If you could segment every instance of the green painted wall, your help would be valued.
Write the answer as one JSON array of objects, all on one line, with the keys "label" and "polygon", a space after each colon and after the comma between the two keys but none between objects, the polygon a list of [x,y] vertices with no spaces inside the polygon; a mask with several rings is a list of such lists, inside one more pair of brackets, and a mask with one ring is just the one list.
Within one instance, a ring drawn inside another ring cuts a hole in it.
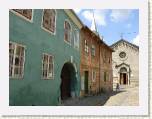
[{"label": "green painted wall", "polygon": [[[24,45],[26,46],[25,55],[24,75],[23,79],[17,80],[19,79],[14,79],[10,78],[9,83],[9,104],[12,105],[41,105],[45,106],[50,105],[58,105],[60,101],[59,99],[60,95],[60,88],[61,80],[60,76],[62,68],[65,62],[71,61],[70,60],[72,55],[78,71],[77,76],[77,84],[75,92],[76,92],[77,96],[79,96],[80,88],[80,76],[79,72],[80,68],[80,50],[75,49],[73,45],[73,41],[72,40],[72,45],[67,44],[64,40],[64,23],[65,19],[69,20],[72,26],[72,29],[76,29],[75,28],[79,30],[78,28],[71,20],[64,11],[65,10],[57,10],[56,33],[55,35],[50,34],[52,33],[47,32],[41,28],[42,14],[43,10],[40,10],[36,9],[33,13],[33,21],[32,23],[18,16],[11,11],[9,13],[9,39],[10,41]],[[50,80],[44,80],[40,77],[42,77],[42,54],[45,53],[52,54],[54,57],[54,79]]]}]

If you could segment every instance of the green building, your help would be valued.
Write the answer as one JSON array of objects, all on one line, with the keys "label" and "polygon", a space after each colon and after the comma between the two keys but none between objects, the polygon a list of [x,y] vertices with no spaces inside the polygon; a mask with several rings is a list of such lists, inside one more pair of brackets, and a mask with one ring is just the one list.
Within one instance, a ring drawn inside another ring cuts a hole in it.
[{"label": "green building", "polygon": [[9,11],[9,80],[9,106],[40,106],[59,105],[61,102],[61,100],[65,100],[68,98],[73,97],[71,98],[79,97],[80,89],[80,43],[79,45],[80,39],[79,33],[83,24],[81,22],[72,10],[54,9],[33,9],[14,9]]}]

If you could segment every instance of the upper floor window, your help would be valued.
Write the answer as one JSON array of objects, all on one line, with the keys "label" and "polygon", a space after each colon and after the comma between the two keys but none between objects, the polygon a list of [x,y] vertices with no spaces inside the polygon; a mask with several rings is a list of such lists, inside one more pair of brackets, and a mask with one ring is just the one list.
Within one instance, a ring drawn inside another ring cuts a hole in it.
[{"label": "upper floor window", "polygon": [[79,49],[79,39],[80,35],[79,37],[79,31],[78,30],[74,30],[74,47],[78,49]]},{"label": "upper floor window", "polygon": [[65,21],[64,24],[64,40],[69,43],[71,42],[71,39],[72,31],[70,23],[67,21]]},{"label": "upper floor window", "polygon": [[126,53],[124,52],[120,52],[119,54],[120,58],[125,58],[126,57]]},{"label": "upper floor window", "polygon": [[84,48],[86,49],[84,49],[86,53],[89,53],[89,48],[87,40],[83,40],[85,41],[85,47]]},{"label": "upper floor window", "polygon": [[25,48],[23,46],[13,43],[9,43],[9,76],[13,78],[22,78],[23,76],[24,65],[25,53]]},{"label": "upper floor window", "polygon": [[21,15],[27,19],[30,20],[32,20],[32,9],[13,9],[13,11],[14,11]]},{"label": "upper floor window", "polygon": [[43,79],[49,79],[53,78],[53,56],[47,54],[43,54],[42,65],[42,75]]},{"label": "upper floor window", "polygon": [[93,45],[92,44],[91,51],[92,56],[95,56],[95,46]]},{"label": "upper floor window", "polygon": [[53,33],[55,33],[56,25],[56,11],[53,9],[44,9],[43,16],[43,23],[42,24],[45,29]]},{"label": "upper floor window", "polygon": [[106,50],[104,48],[102,54],[103,63],[106,63],[107,61],[107,57]]}]

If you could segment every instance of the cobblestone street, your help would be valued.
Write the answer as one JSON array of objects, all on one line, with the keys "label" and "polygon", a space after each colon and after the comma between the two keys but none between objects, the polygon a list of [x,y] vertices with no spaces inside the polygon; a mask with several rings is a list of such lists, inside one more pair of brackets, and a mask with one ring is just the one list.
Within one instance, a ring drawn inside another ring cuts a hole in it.
[{"label": "cobblestone street", "polygon": [[121,86],[120,91],[116,92],[115,90],[111,93],[104,94],[103,92],[102,94],[95,96],[90,96],[79,98],[73,99],[69,99],[63,102],[62,103],[60,106],[138,106],[139,97],[138,94],[138,87],[127,87]]}]

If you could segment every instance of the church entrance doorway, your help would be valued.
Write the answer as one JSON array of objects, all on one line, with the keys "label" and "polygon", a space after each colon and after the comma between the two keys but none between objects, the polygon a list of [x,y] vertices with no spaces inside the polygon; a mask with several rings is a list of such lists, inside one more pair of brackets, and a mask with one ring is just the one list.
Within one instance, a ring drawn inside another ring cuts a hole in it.
[{"label": "church entrance doorway", "polygon": [[120,84],[125,85],[129,84],[128,83],[128,77],[126,73],[120,73]]},{"label": "church entrance doorway", "polygon": [[120,82],[118,82],[122,85],[128,85],[128,78],[127,69],[124,67],[123,66],[120,70]]}]

